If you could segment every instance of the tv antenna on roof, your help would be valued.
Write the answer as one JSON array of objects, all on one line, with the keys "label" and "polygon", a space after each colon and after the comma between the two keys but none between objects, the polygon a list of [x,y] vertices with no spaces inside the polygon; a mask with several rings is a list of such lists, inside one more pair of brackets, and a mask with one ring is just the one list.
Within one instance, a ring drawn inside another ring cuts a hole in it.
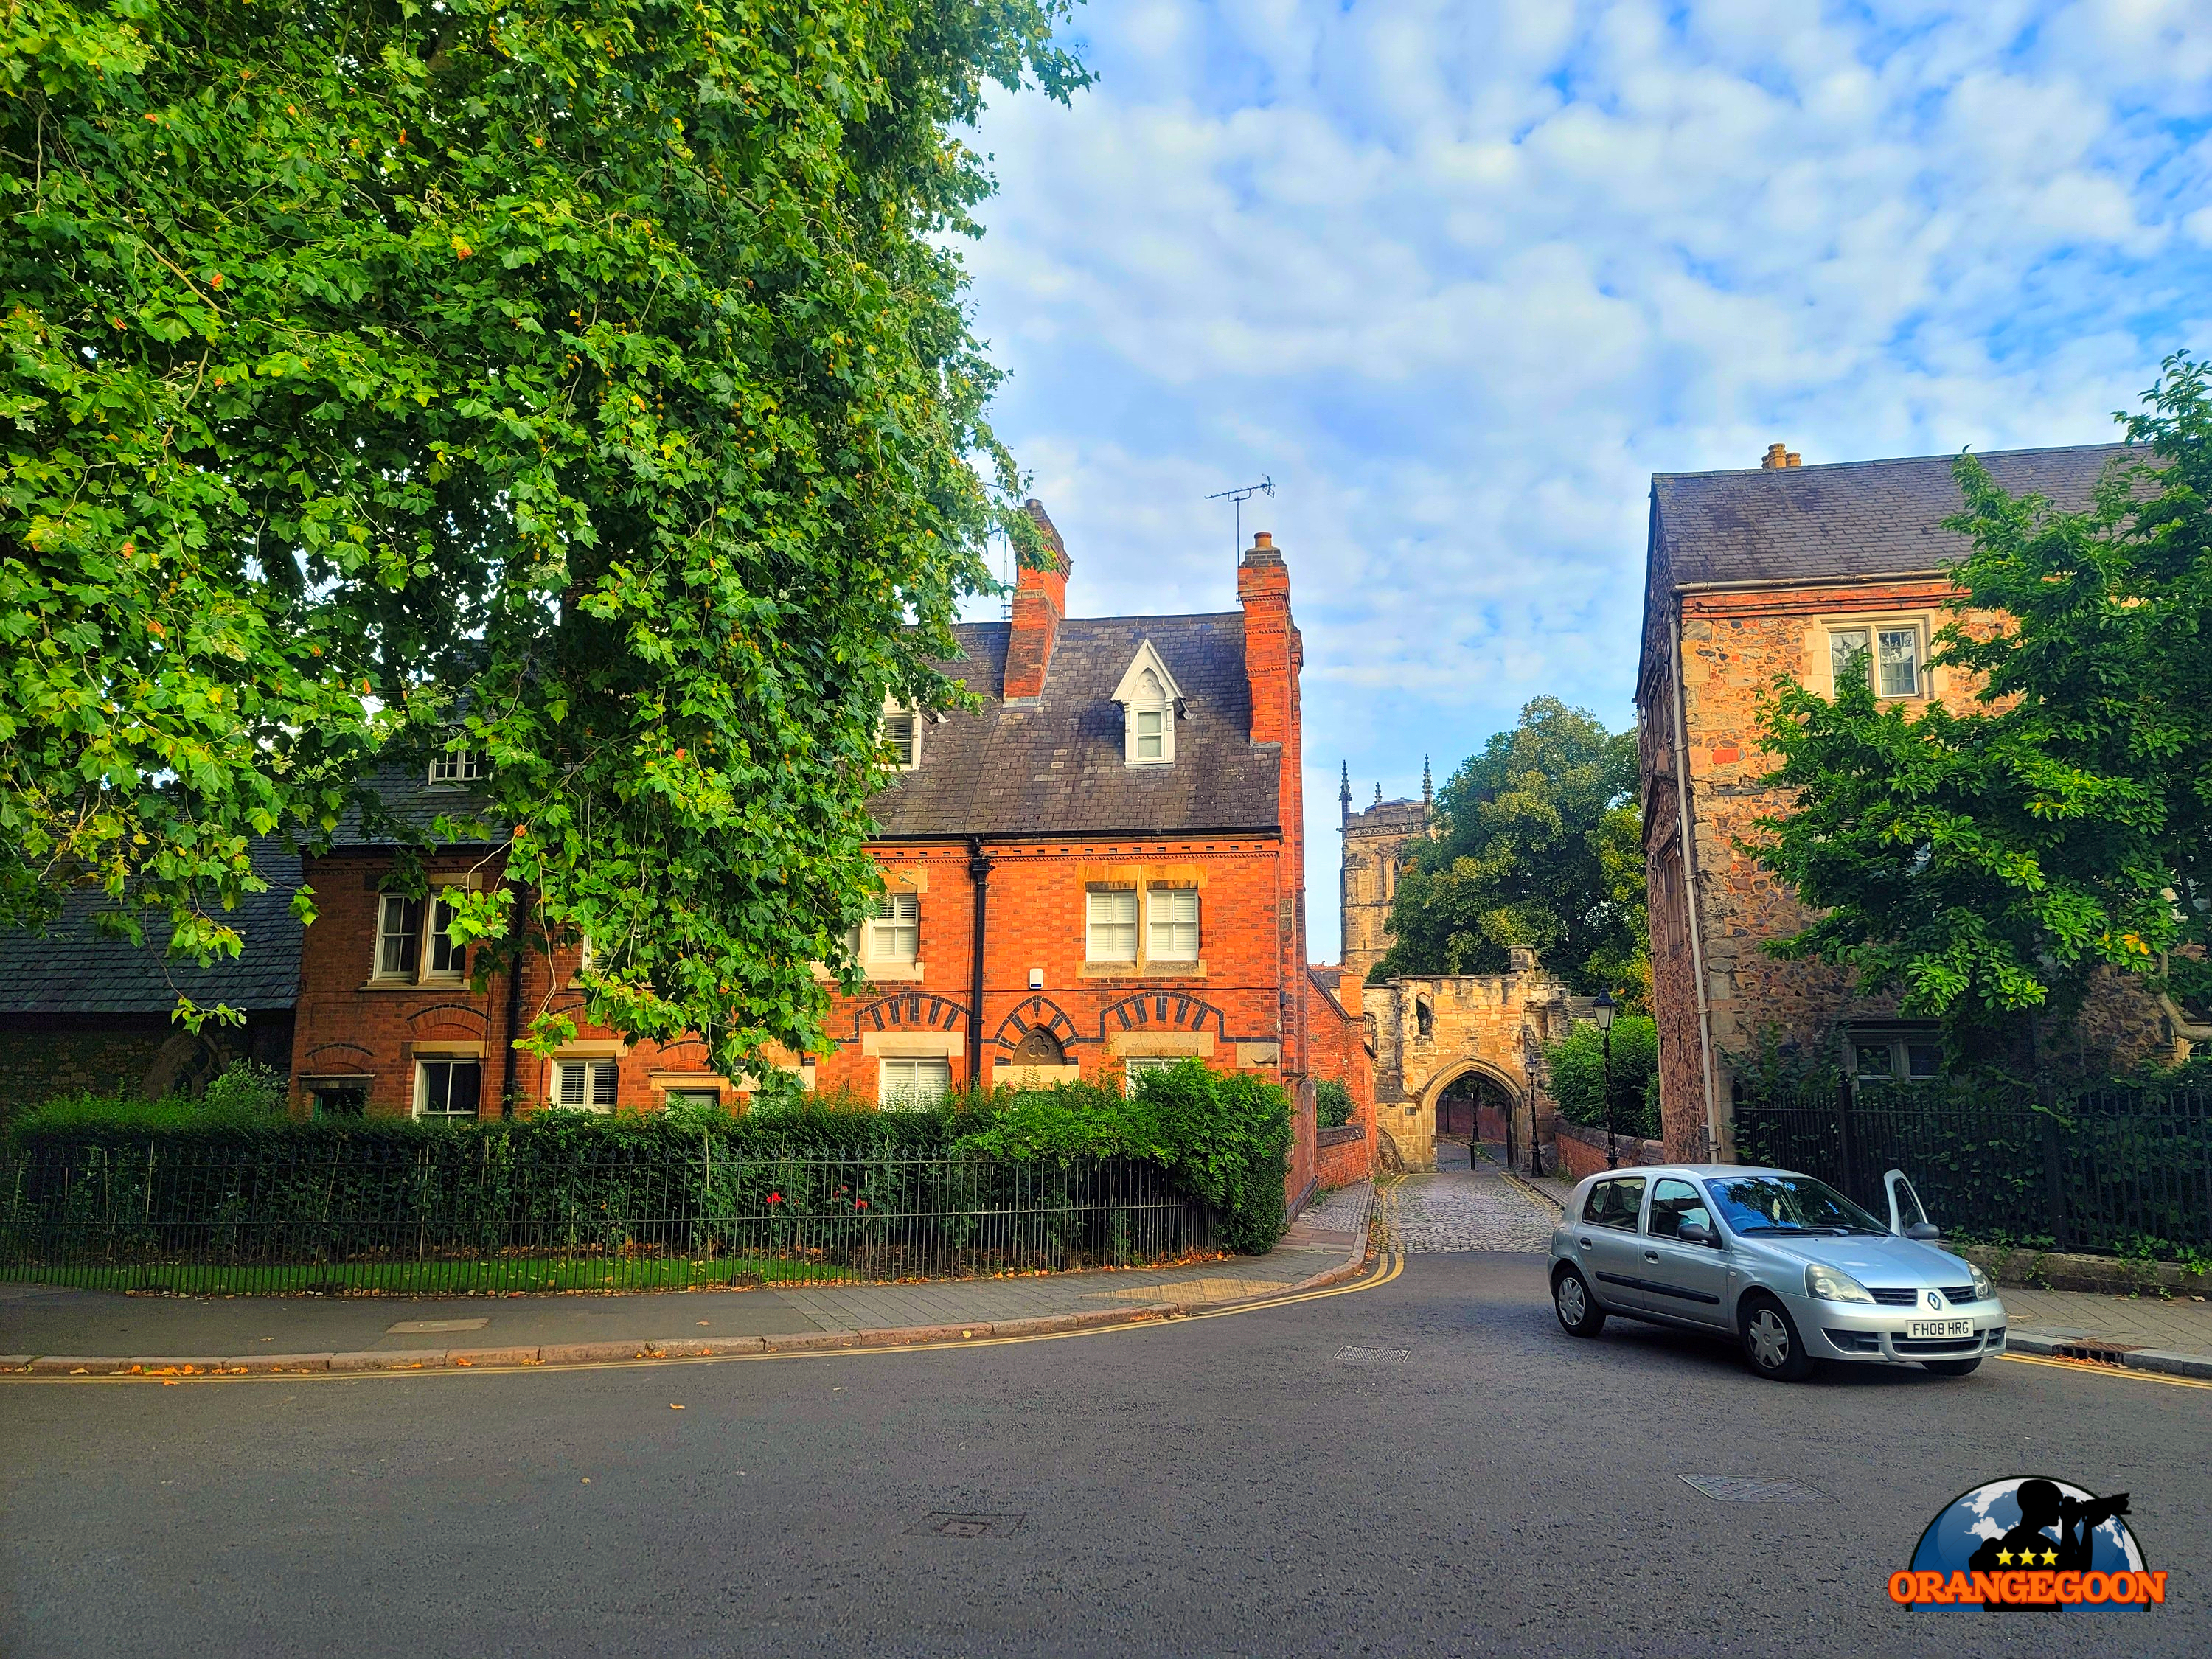
[{"label": "tv antenna on roof", "polygon": [[1265,495],[1272,498],[1275,493],[1271,477],[1265,474],[1257,483],[1232,489],[1206,496],[1206,501],[1227,499],[1231,501],[1235,508],[1236,552],[1241,558],[1243,550],[1241,528],[1241,509],[1243,503],[1256,495]]}]

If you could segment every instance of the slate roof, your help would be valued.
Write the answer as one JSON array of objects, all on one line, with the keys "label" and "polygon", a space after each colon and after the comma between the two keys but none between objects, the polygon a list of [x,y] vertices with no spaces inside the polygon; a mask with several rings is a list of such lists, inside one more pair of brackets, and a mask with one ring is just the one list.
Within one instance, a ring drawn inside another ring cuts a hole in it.
[{"label": "slate roof", "polygon": [[[427,763],[403,767],[384,767],[371,775],[368,781],[386,811],[402,822],[425,834],[440,815],[450,815],[466,819],[476,805],[478,797],[467,787],[451,784],[433,785],[428,781]],[[332,835],[333,849],[400,845],[399,836],[388,829],[368,832],[358,811],[343,814]]]},{"label": "slate roof", "polygon": [[[1010,623],[964,624],[955,629],[964,657],[942,667],[986,699],[976,713],[955,711],[922,726],[921,765],[872,799],[871,809],[885,837],[1030,834],[1216,832],[1279,827],[1279,757],[1275,745],[1255,749],[1244,657],[1244,617],[1240,611],[1190,616],[1061,620],[1040,697],[1031,705],[1009,707],[1000,697]],[[1133,768],[1125,763],[1122,709],[1110,696],[1141,641],[1149,638],[1185,695],[1171,768]]]},{"label": "slate roof", "polygon": [[[1935,570],[1965,556],[1966,539],[1940,526],[1963,505],[1951,471],[1955,456],[1943,455],[1776,469],[1655,475],[1652,484],[1653,566],[1674,586],[1703,583],[1819,579]],[[1988,453],[1978,456],[1996,482],[2013,495],[2038,494],[2069,510],[2087,505],[2093,484],[2115,457],[2150,459],[2147,450],[2106,445]]]},{"label": "slate roof", "polygon": [[289,1009],[297,1000],[303,930],[289,912],[290,898],[301,883],[301,860],[272,837],[252,843],[254,869],[270,884],[267,891],[249,896],[224,917],[245,939],[241,957],[200,969],[191,961],[166,959],[166,921],[157,912],[146,917],[149,944],[141,947],[94,933],[92,918],[107,902],[95,892],[72,895],[61,915],[43,933],[27,930],[0,930],[0,1015],[167,1013],[181,992],[204,1006],[222,1002],[248,1012]]}]

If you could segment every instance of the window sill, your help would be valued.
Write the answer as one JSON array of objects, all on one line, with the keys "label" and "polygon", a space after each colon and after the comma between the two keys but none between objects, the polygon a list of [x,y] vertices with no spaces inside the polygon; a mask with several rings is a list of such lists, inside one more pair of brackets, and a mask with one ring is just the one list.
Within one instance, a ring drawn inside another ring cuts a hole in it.
[{"label": "window sill", "polygon": [[448,979],[419,980],[392,978],[374,978],[357,988],[362,991],[372,993],[446,991],[466,988],[468,982],[465,975]]},{"label": "window sill", "polygon": [[1125,763],[1130,769],[1172,769],[1175,762],[1172,757],[1155,759],[1142,759],[1125,757]]},{"label": "window sill", "polygon": [[1207,977],[1206,963],[1200,960],[1194,963],[1084,963],[1079,971],[1083,978],[1121,979],[1189,979]]},{"label": "window sill", "polygon": [[911,963],[862,963],[862,972],[871,983],[884,983],[899,981],[921,981],[927,976],[924,963],[917,961]]}]

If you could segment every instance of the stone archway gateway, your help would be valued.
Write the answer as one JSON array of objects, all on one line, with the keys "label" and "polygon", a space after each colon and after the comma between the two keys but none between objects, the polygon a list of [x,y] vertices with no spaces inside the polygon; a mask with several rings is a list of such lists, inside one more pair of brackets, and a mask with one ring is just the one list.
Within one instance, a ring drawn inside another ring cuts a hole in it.
[{"label": "stone archway gateway", "polygon": [[1507,974],[1405,977],[1362,987],[1362,1009],[1370,1031],[1375,1060],[1376,1121],[1380,1135],[1388,1135],[1406,1170],[1425,1170],[1436,1168],[1437,1106],[1449,1087],[1464,1077],[1476,1076],[1507,1097],[1516,1149],[1550,1133],[1554,1109],[1546,1089],[1541,1048],[1565,1038],[1577,1017],[1586,1014],[1590,1000],[1571,996],[1564,983],[1539,966],[1534,951],[1515,949]]}]

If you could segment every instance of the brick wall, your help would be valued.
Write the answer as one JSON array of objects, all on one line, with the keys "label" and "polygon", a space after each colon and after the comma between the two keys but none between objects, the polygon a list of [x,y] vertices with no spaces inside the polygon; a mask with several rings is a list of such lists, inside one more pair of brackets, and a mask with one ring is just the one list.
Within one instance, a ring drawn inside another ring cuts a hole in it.
[{"label": "brick wall", "polygon": [[1577,1181],[1611,1167],[1626,1168],[1673,1162],[1662,1141],[1624,1135],[1617,1138],[1618,1166],[1608,1164],[1607,1139],[1604,1131],[1561,1121],[1556,1123],[1557,1139],[1548,1147],[1552,1167]]}]

